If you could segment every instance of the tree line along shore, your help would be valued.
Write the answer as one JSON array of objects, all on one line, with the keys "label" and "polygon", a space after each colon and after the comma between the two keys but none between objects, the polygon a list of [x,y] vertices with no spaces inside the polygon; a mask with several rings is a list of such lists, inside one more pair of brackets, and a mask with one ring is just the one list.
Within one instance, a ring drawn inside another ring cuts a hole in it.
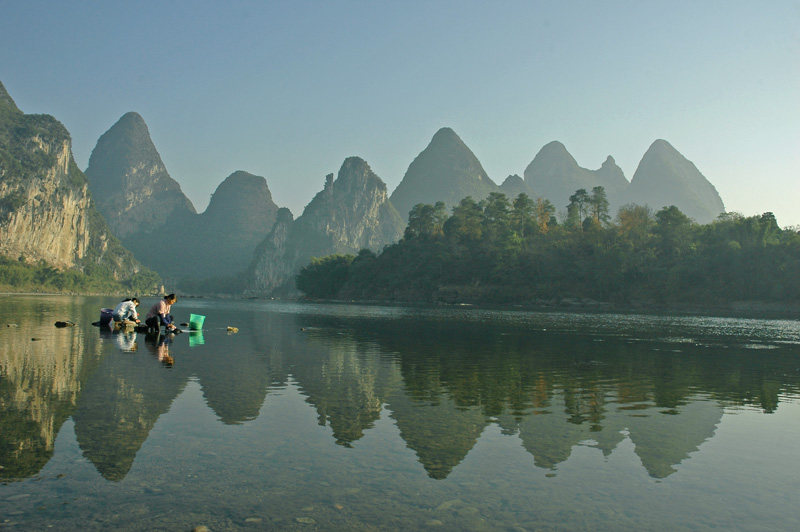
[{"label": "tree line along shore", "polygon": [[791,311],[800,308],[800,232],[795,228],[780,228],[772,212],[753,217],[727,212],[709,224],[697,224],[673,205],[653,213],[649,207],[631,204],[621,207],[612,220],[602,186],[589,191],[581,189],[571,196],[566,216],[559,222],[549,200],[533,200],[523,193],[510,201],[504,194],[493,193],[483,202],[466,197],[448,214],[444,203],[416,205],[410,212],[403,239],[377,254],[365,249],[356,254],[313,258],[296,276],[296,287],[309,298],[447,303],[504,304],[582,308],[698,308],[719,307],[756,311]]}]

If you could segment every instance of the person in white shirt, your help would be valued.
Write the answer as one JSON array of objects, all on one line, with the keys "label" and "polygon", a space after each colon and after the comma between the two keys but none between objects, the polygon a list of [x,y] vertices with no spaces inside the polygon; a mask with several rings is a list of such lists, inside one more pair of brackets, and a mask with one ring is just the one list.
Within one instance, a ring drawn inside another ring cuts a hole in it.
[{"label": "person in white shirt", "polygon": [[136,309],[140,303],[138,298],[129,298],[124,300],[117,305],[112,314],[114,322],[132,321],[136,323],[140,323],[139,316]]}]

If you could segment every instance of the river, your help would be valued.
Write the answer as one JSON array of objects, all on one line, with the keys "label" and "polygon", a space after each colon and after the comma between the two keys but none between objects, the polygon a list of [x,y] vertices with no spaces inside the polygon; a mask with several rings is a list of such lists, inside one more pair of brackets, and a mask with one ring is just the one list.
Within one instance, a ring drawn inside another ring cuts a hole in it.
[{"label": "river", "polygon": [[[116,333],[93,326],[101,307],[114,307],[114,297],[0,295],[0,530],[190,530],[203,524],[213,532],[258,530],[609,531],[799,530],[800,440],[800,320],[482,310],[468,307],[424,308],[245,300],[181,299],[172,309],[178,322],[188,322],[190,313],[206,316],[203,330],[170,336]],[[75,327],[54,327],[56,321],[74,321]],[[140,311],[156,301],[144,299]]]}]

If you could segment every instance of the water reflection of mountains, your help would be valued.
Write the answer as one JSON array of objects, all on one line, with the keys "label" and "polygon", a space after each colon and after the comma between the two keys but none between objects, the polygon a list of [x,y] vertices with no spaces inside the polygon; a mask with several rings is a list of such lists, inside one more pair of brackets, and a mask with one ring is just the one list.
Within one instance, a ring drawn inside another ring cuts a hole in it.
[{"label": "water reflection of mountains", "polygon": [[175,364],[165,364],[158,345],[147,345],[139,334],[136,346],[99,335],[96,329],[51,330],[39,343],[29,338],[52,322],[45,311],[33,309],[27,322],[5,332],[0,339],[5,347],[0,367],[0,478],[24,478],[36,475],[52,456],[54,442],[62,423],[72,415],[77,441],[86,458],[110,481],[124,478],[154,425],[192,378],[200,383],[207,404],[224,424],[240,424],[256,418],[268,394],[294,382],[317,412],[319,424],[329,426],[338,445],[353,446],[386,410],[430,477],[444,479],[475,445],[486,427],[495,423],[506,435],[516,435],[539,468],[556,469],[578,445],[590,445],[608,455],[627,437],[650,476],[663,479],[714,433],[727,405],[747,405],[772,413],[784,397],[798,395],[798,355],[789,348],[761,351],[657,342],[638,342],[622,337],[540,331],[481,323],[426,322],[422,319],[337,319],[290,313],[238,313],[230,317],[246,334],[209,336],[204,344],[190,349],[187,339],[178,337],[168,348]]}]

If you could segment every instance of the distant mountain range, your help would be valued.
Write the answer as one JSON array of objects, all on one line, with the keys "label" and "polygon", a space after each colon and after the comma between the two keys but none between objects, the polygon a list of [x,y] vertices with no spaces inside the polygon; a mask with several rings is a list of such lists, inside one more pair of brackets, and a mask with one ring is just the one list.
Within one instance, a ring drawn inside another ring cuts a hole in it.
[{"label": "distant mountain range", "polygon": [[252,261],[254,248],[268,235],[276,218],[278,207],[273,201],[265,179],[240,171],[229,176],[217,188],[205,212],[198,214],[178,183],[169,175],[151,138],[147,127],[140,114],[129,112],[101,136],[91,155],[86,173],[97,201],[98,209],[119,236],[125,246],[144,262],[169,279],[204,278],[234,275]]},{"label": "distant mountain range", "polygon": [[[625,203],[648,204],[654,211],[672,204],[701,224],[710,222],[725,210],[716,189],[691,162],[664,140],[656,140],[646,152],[630,183],[610,155],[597,171],[580,167],[562,143],[554,141],[541,148],[521,176],[508,176],[500,186],[490,179],[477,157],[451,128],[441,128],[411,164],[396,189],[389,196],[386,185],[360,157],[346,158],[335,180],[332,173],[298,219],[274,203],[265,179],[242,171],[234,172],[220,183],[205,212],[199,214],[165,167],[142,117],[133,111],[124,115],[97,141],[84,176],[72,161],[67,130],[52,117],[23,115],[0,84],[0,179],[0,252],[11,257],[20,255],[66,267],[78,267],[91,256],[93,261],[111,254],[120,267],[137,268],[112,233],[143,263],[177,285],[186,280],[239,276],[256,295],[292,288],[295,273],[312,258],[334,253],[356,253],[364,247],[377,251],[401,238],[408,213],[416,204],[443,201],[450,209],[468,195],[479,201],[498,191],[513,199],[521,193],[550,200],[561,212],[577,189],[604,186],[613,213]],[[89,199],[86,178],[94,201]]]}]

